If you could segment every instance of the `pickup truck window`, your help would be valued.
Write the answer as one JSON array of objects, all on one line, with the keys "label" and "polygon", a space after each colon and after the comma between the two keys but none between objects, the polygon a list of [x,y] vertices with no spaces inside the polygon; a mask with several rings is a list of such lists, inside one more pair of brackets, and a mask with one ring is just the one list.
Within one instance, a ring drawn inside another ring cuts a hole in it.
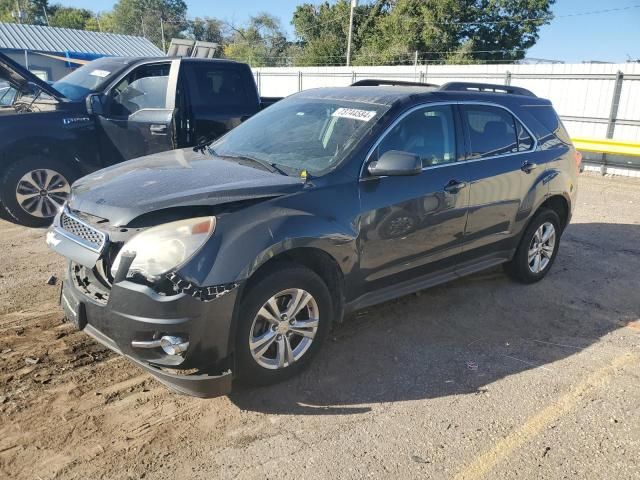
[{"label": "pickup truck window", "polygon": [[166,96],[170,64],[154,64],[152,65],[144,65],[136,69],[127,76],[116,85],[111,92],[112,102],[109,109],[109,114],[118,117],[127,117],[140,110],[154,108],[159,109],[166,108]]},{"label": "pickup truck window", "polygon": [[286,99],[264,110],[236,128],[211,146],[213,153],[220,156],[255,158],[295,172],[305,170],[316,176],[324,174],[338,165],[387,110],[388,106],[341,100],[319,100],[300,97]]},{"label": "pickup truck window", "polygon": [[116,60],[108,58],[101,58],[81,67],[51,85],[65,97],[75,101],[80,100],[90,93],[99,91],[121,71],[124,64],[123,60]]},{"label": "pickup truck window", "polygon": [[251,75],[241,71],[239,67],[224,65],[217,65],[213,62],[185,62],[182,67],[184,76],[186,80],[191,105],[196,108],[236,107],[249,105],[252,99],[255,99],[255,93],[251,96],[249,88],[255,89],[254,85],[249,85],[247,79],[251,80]]}]

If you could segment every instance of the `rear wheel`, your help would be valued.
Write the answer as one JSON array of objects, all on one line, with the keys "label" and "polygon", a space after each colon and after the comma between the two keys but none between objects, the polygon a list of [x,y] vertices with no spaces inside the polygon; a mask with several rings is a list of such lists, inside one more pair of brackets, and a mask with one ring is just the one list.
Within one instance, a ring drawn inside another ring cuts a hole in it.
[{"label": "rear wheel", "polygon": [[23,225],[36,227],[49,225],[58,211],[69,197],[72,181],[77,178],[77,173],[65,163],[39,156],[29,156],[9,166],[0,179],[0,199],[4,208],[13,219]]},{"label": "rear wheel", "polygon": [[514,279],[522,283],[534,283],[544,278],[554,262],[559,246],[561,230],[559,217],[554,210],[544,209],[539,212],[524,232],[517,250],[512,260],[505,264],[505,271]]},{"label": "rear wheel", "polygon": [[257,385],[265,385],[278,382],[296,374],[308,365],[319,349],[328,332],[331,321],[332,304],[328,289],[320,277],[307,268],[294,265],[286,265],[262,277],[251,287],[242,301],[236,338],[237,377],[241,382]]}]

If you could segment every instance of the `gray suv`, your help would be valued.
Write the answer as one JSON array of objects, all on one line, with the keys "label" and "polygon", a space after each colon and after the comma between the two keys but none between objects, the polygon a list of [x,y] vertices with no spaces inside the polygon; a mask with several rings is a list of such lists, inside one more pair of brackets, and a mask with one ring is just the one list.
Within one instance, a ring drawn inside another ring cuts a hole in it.
[{"label": "gray suv", "polygon": [[233,379],[253,384],[267,384],[287,378],[303,369],[317,352],[333,323],[341,321],[347,313],[500,264],[512,278],[527,284],[541,280],[551,268],[575,203],[580,159],[550,102],[522,88],[495,85],[454,83],[438,86],[369,80],[347,87],[304,91],[272,105],[213,143],[151,155],[95,172],[75,182],[66,205],[46,235],[49,246],[69,259],[61,301],[67,316],[75,325],[180,392],[206,397],[229,393]]}]

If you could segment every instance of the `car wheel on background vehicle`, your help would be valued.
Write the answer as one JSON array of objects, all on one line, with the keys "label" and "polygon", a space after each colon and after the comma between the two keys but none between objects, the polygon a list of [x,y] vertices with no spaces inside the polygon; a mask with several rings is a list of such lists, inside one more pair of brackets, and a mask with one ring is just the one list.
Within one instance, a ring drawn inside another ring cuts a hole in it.
[{"label": "car wheel on background vehicle", "polygon": [[296,374],[308,365],[319,349],[329,330],[332,318],[332,303],[328,288],[319,276],[307,268],[291,264],[285,264],[259,278],[249,289],[242,300],[236,333],[237,379],[243,383],[255,385],[265,385],[279,382]]},{"label": "car wheel on background vehicle", "polygon": [[0,178],[0,200],[4,208],[16,222],[26,226],[38,227],[50,225],[53,218],[69,196],[71,183],[78,177],[75,171],[68,165],[59,161],[39,156],[28,156],[8,167],[2,174]]},{"label": "car wheel on background vehicle", "polygon": [[513,259],[504,265],[506,272],[514,279],[522,283],[533,283],[542,279],[547,273],[551,267],[558,251],[561,232],[559,217],[555,211],[543,208],[534,218],[523,234]]}]

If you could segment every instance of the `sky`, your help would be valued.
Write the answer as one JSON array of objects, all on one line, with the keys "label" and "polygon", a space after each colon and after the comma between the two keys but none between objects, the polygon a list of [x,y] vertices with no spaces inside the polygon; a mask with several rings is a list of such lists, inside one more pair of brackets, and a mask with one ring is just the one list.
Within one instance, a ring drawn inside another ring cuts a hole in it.
[{"label": "sky", "polygon": [[[539,42],[527,52],[527,57],[564,61],[568,63],[577,63],[594,60],[616,62],[624,62],[629,58],[640,59],[640,8],[636,8],[589,15],[578,15],[585,12],[630,7],[636,5],[640,6],[640,0],[557,0],[552,10],[556,17],[550,24],[541,28]],[[293,39],[293,30],[290,23],[295,6],[304,2],[300,0],[186,0],[189,17],[202,16],[215,17],[236,24],[243,24],[250,15],[266,11],[280,18],[289,36]],[[67,6],[81,7],[99,11],[110,10],[115,2],[104,0],[55,0],[50,3],[60,3]],[[321,0],[306,0],[310,3],[319,3]]]}]

